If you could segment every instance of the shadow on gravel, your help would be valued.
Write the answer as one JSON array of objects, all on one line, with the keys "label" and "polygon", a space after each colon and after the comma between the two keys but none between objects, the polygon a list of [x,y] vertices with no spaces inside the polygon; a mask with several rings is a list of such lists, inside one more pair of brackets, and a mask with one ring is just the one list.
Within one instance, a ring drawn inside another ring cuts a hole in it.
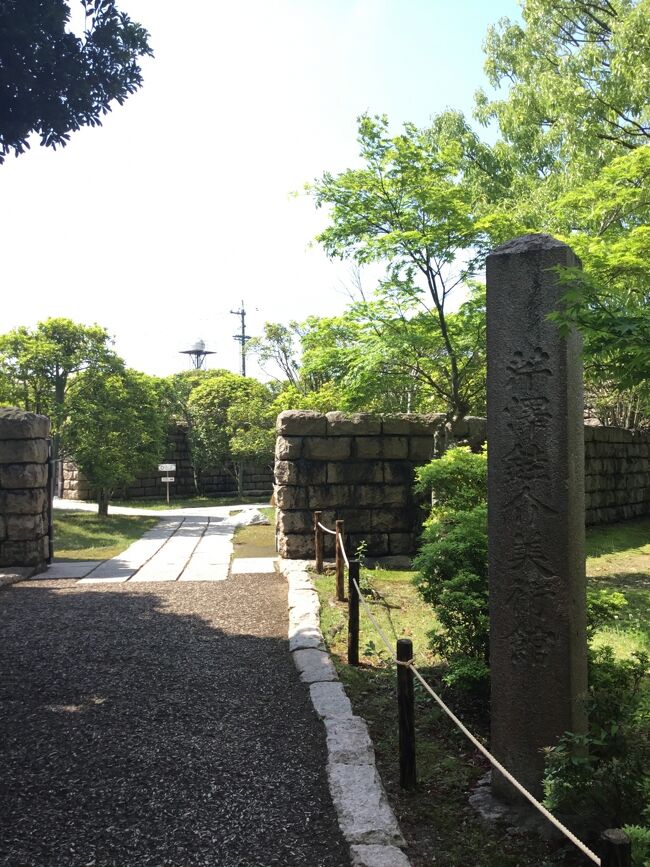
[{"label": "shadow on gravel", "polygon": [[99,590],[66,584],[22,583],[0,593],[0,864],[15,867],[119,867],[210,865],[263,867],[290,865],[337,867],[349,864],[348,850],[341,838],[326,783],[324,735],[310,705],[307,689],[299,682],[282,633],[286,594],[270,588],[254,609],[255,580],[225,587],[188,585],[141,590],[119,585]]}]

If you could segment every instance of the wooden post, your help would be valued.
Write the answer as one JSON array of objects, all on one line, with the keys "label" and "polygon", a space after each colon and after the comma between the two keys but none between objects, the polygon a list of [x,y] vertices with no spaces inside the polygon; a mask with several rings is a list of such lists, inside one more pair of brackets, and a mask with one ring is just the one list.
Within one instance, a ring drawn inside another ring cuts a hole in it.
[{"label": "wooden post", "polygon": [[322,574],[323,570],[323,530],[318,526],[321,521],[322,515],[322,511],[314,511],[314,518],[315,550],[315,565],[317,574]]},{"label": "wooden post", "polygon": [[354,560],[350,561],[348,579],[348,664],[356,666],[359,664],[359,597],[354,582],[359,583],[360,567],[359,561]]},{"label": "wooden post", "polygon": [[[404,665],[397,665],[397,686],[399,733],[400,770],[400,786],[405,789],[414,789],[417,783],[416,772],[414,694],[413,677],[412,671]],[[413,647],[411,639],[397,639],[397,660],[405,662],[413,659]]]},{"label": "wooden post", "polygon": [[603,832],[601,836],[601,867],[631,867],[632,862],[631,857],[631,842],[627,835],[620,829],[610,829]]},{"label": "wooden post", "polygon": [[344,520],[336,520],[335,525],[336,534],[335,539],[335,556],[336,578],[336,592],[338,601],[345,601],[344,574],[344,561],[341,548],[341,542],[344,530]]}]

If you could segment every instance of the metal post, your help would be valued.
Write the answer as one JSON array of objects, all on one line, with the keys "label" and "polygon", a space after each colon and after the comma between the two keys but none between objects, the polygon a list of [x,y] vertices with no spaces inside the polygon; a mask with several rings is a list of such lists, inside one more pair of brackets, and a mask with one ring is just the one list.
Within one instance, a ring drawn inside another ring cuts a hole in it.
[{"label": "metal post", "polygon": [[323,531],[319,525],[321,523],[322,513],[321,511],[314,511],[314,525],[315,547],[315,565],[317,574],[322,574],[323,570]]},{"label": "metal post", "polygon": [[359,596],[354,582],[359,583],[360,567],[359,560],[350,561],[348,577],[348,664],[356,667],[359,663]]},{"label": "metal post", "polygon": [[631,867],[632,862],[631,857],[631,842],[628,836],[620,829],[610,829],[603,832],[601,836],[601,867]]},{"label": "metal post", "polygon": [[344,561],[341,548],[341,542],[344,531],[344,520],[336,520],[335,525],[336,534],[335,539],[335,558],[336,580],[336,592],[338,601],[345,601],[344,574]]},{"label": "metal post", "polygon": [[[411,669],[403,665],[397,665],[397,688],[399,731],[400,785],[402,789],[414,789],[417,783],[416,772],[414,696],[413,675]],[[412,660],[413,656],[413,647],[411,639],[397,639],[397,660],[404,662]]]}]

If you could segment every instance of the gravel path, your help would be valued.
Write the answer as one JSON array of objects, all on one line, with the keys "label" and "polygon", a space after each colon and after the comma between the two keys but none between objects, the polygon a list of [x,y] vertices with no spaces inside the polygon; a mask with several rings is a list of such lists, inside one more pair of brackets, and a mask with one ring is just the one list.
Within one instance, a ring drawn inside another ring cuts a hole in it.
[{"label": "gravel path", "polygon": [[15,867],[119,867],[210,865],[222,867],[342,867],[351,863],[332,808],[325,772],[326,756],[323,731],[287,650],[286,582],[278,576],[236,576],[220,583],[81,585],[72,580],[23,582],[0,592],[0,864]]}]

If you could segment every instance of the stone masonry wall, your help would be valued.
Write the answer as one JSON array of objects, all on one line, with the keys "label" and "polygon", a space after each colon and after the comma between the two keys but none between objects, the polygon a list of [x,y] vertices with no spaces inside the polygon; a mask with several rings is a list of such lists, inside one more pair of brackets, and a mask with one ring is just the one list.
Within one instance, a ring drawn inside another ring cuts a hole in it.
[{"label": "stone masonry wall", "polygon": [[585,431],[585,490],[586,524],[612,523],[650,514],[650,431],[633,431],[617,428],[586,426]]},{"label": "stone masonry wall", "polygon": [[49,554],[48,524],[48,439],[50,423],[48,418],[11,407],[1,407],[0,412],[0,567],[17,566],[43,566]]},{"label": "stone masonry wall", "polygon": [[[168,451],[161,463],[170,462],[176,463],[177,468],[175,472],[168,474],[175,478],[175,483],[170,486],[170,495],[177,497],[186,497],[196,495],[192,464],[185,428],[179,426],[170,429],[168,436]],[[115,496],[127,499],[136,498],[159,498],[166,494],[166,486],[160,480],[164,474],[157,471],[157,466],[147,473],[137,478],[134,483],[116,492]],[[94,492],[90,483],[83,476],[73,462],[65,461],[63,468],[63,498],[74,500],[93,500]],[[270,467],[246,467],[244,474],[244,490],[247,496],[270,497],[273,485],[273,474]],[[238,489],[233,475],[222,469],[203,472],[201,481],[202,487],[206,494],[214,496],[235,495]]]},{"label": "stone masonry wall", "polygon": [[[354,551],[363,540],[368,544],[367,553],[374,556],[411,554],[414,550],[421,517],[412,491],[414,467],[425,463],[451,441],[468,441],[478,446],[484,435],[484,420],[467,418],[448,431],[443,415],[376,416],[367,414],[344,415],[338,412],[323,414],[307,411],[285,411],[278,416],[275,473],[275,495],[278,508],[277,537],[279,554],[289,559],[313,557],[313,510],[323,511],[323,524],[333,527],[335,519],[344,519],[347,551]],[[325,535],[326,554],[331,555],[333,548],[332,536]]]},{"label": "stone masonry wall", "polygon": [[[370,556],[413,554],[423,515],[412,492],[414,469],[453,444],[467,441],[474,448],[485,442],[486,419],[468,418],[449,426],[442,415],[375,416],[366,414],[346,415],[336,412],[324,414],[302,411],[287,411],[278,416],[275,471],[278,551],[288,559],[313,558],[313,512],[321,509],[325,526],[333,527],[335,519],[343,519],[352,552],[365,539]],[[614,523],[650,513],[650,432],[632,432],[625,429],[585,426],[585,454],[586,524]],[[332,536],[325,535],[327,556],[333,553]]]}]

